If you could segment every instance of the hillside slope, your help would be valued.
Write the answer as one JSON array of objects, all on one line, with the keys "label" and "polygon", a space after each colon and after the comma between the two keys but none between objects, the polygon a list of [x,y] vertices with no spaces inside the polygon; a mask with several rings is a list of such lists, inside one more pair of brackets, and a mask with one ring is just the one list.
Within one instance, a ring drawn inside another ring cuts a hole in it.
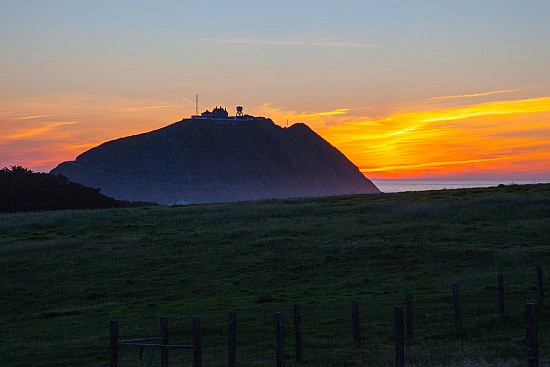
[{"label": "hillside slope", "polygon": [[119,199],[159,202],[164,204],[216,202],[277,198],[323,196],[380,192],[373,183],[362,175],[357,168],[339,151],[303,124],[296,124],[288,128],[281,128],[268,119],[258,119],[228,123],[221,123],[215,120],[189,120],[181,121],[155,131],[119,139],[105,143],[82,154],[74,161],[62,163],[51,172],[66,175],[72,181],[99,188],[105,193]]},{"label": "hillside slope", "polygon": [[14,212],[37,211],[71,209],[91,209],[121,207],[123,203],[100,193],[98,189],[89,188],[69,181],[64,176],[33,172],[20,166],[15,166],[11,168],[4,168],[0,170],[0,212]]},{"label": "hillside slope", "polygon": [[[168,317],[170,344],[188,344],[191,340],[191,317],[201,316],[204,366],[227,366],[227,319],[229,311],[237,311],[238,335],[237,366],[249,367],[274,366],[273,312],[284,311],[289,366],[318,367],[393,366],[394,306],[402,305],[408,292],[414,295],[415,342],[407,341],[406,366],[525,366],[524,301],[537,299],[535,266],[542,265],[549,282],[550,246],[550,184],[371,195],[166,207],[134,208],[18,214],[0,214],[0,294],[0,367],[108,366],[109,320],[121,321],[121,338],[158,336],[160,315]],[[293,364],[293,304],[302,304],[304,339],[304,363]],[[550,307],[545,306],[538,312],[541,366],[550,364]],[[350,305],[352,298],[359,301],[364,347],[353,346]],[[138,348],[120,348],[121,366],[144,366],[150,355],[146,349],[142,357]],[[455,332],[452,286],[459,283],[463,315],[462,333]],[[505,318],[498,315],[496,289],[498,272],[505,276]],[[192,352],[170,350],[170,366],[191,366]],[[158,349],[154,366],[160,366]]]}]

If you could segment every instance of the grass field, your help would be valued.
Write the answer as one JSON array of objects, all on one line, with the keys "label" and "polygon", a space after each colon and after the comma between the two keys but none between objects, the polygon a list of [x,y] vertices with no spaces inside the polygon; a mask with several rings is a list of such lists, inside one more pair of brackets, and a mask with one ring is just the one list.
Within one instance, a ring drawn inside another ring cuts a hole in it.
[{"label": "grass field", "polygon": [[[406,345],[407,366],[525,366],[523,307],[526,300],[537,298],[535,266],[540,265],[550,274],[550,184],[355,196],[201,205],[0,215],[0,366],[108,366],[109,320],[120,320],[122,338],[159,335],[158,317],[168,316],[171,343],[190,343],[191,317],[200,315],[202,323],[204,366],[227,366],[227,316],[229,311],[237,311],[237,366],[274,366],[273,312],[284,311],[287,332],[286,347],[288,366],[293,366],[292,304],[302,305],[305,348],[303,366],[393,366],[393,306],[402,305],[407,292],[415,296],[415,341]],[[550,365],[550,313],[548,304],[539,311],[541,365]],[[350,301],[359,300],[364,347],[357,349],[352,344]],[[451,284],[460,284],[464,320],[461,333],[454,330]],[[506,313],[502,319],[496,309],[496,274],[504,273]],[[147,351],[140,362],[138,350],[121,350],[121,366],[146,366]],[[172,352],[171,366],[191,366],[190,352]]]}]

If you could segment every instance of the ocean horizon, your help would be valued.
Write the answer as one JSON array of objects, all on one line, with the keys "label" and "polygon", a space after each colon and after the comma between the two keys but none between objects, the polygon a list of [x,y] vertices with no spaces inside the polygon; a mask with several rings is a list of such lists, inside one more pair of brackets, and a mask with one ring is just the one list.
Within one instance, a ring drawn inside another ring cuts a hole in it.
[{"label": "ocean horizon", "polygon": [[472,188],[479,187],[493,187],[502,184],[506,185],[519,184],[532,184],[543,183],[543,181],[531,180],[478,180],[382,180],[378,179],[376,180],[370,179],[382,192],[387,193],[414,191],[441,190],[446,189]]}]

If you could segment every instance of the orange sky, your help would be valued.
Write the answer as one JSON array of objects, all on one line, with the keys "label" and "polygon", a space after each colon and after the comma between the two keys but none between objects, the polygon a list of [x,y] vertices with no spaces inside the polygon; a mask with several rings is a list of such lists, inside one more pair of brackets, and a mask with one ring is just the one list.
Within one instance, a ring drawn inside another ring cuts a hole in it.
[{"label": "orange sky", "polygon": [[[325,111],[294,111],[270,104],[247,107],[250,114],[268,116],[281,126],[303,121],[339,149],[369,177],[375,179],[430,178],[496,178],[550,180],[550,97],[540,97],[503,100],[504,94],[509,98],[516,90],[501,90],[426,98],[406,107],[384,107],[375,112],[376,106],[341,108]],[[72,160],[79,154],[105,141],[158,128],[192,114],[194,109],[192,101],[155,101],[93,98],[75,94],[38,101],[27,100],[13,106],[13,111],[0,111],[0,123],[3,133],[0,137],[0,166],[20,164],[35,170],[48,171],[64,160]],[[480,98],[491,98],[494,100],[481,102]]]},{"label": "orange sky", "polygon": [[[369,177],[377,179],[424,178],[507,178],[514,179],[529,178],[550,179],[550,97],[542,97],[512,100],[501,100],[479,103],[471,102],[453,106],[439,106],[437,102],[430,105],[428,101],[439,101],[493,95],[513,91],[507,90],[472,94],[429,98],[426,105],[417,109],[410,108],[377,117],[356,114],[354,109],[339,109],[314,113],[289,113],[279,119],[300,120],[309,120],[316,131],[343,152]],[[273,109],[272,113],[284,115],[284,111]]]},{"label": "orange sky", "polygon": [[234,106],[243,105],[246,113],[272,118],[277,124],[304,122],[340,150],[370,178],[436,178],[550,182],[550,43],[549,0],[503,1],[495,0],[351,1],[309,1],[205,0],[192,2],[110,1],[0,1],[0,167],[20,164],[37,171],[47,171],[105,141],[157,129],[195,113],[195,93],[200,95],[200,111],[222,104],[233,112]]}]

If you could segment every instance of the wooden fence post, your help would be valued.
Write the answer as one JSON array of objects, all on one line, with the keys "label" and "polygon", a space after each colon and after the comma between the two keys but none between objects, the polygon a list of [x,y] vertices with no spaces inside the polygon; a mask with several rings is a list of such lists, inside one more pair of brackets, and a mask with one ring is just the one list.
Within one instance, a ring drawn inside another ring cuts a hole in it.
[{"label": "wooden fence post", "polygon": [[544,288],[543,273],[542,268],[541,266],[537,266],[537,275],[538,295],[538,302],[541,307],[543,306],[544,302]]},{"label": "wooden fence post", "polygon": [[455,328],[457,332],[460,332],[462,328],[462,319],[460,303],[459,287],[458,284],[453,284],[453,294],[454,312]]},{"label": "wooden fence post", "polygon": [[118,365],[118,348],[119,326],[119,322],[117,321],[111,321],[110,324],[110,362],[109,366],[112,367],[117,367]]},{"label": "wooden fence post", "polygon": [[498,274],[497,283],[498,304],[498,312],[502,318],[503,316],[504,318],[504,286],[503,275],[504,274],[500,273]]},{"label": "wooden fence post", "polygon": [[414,332],[413,299],[413,295],[411,294],[407,294],[406,297],[406,316],[407,336],[407,340],[410,344],[414,342]]},{"label": "wooden fence post", "polygon": [[297,362],[303,362],[303,347],[302,326],[301,309],[300,305],[295,304],[293,308],[293,318],[294,330],[295,340],[296,352],[295,357]]},{"label": "wooden fence post", "polygon": [[526,347],[525,345],[527,363],[528,367],[539,367],[539,357],[538,340],[538,336],[536,314],[536,304],[532,301],[525,304],[525,314],[526,336]]},{"label": "wooden fence post", "polygon": [[229,331],[228,354],[229,367],[236,367],[236,312],[230,312],[229,315],[229,328],[228,326]]},{"label": "wooden fence post", "polygon": [[202,367],[202,357],[201,334],[201,328],[200,317],[195,317],[192,321],[192,330],[193,352],[193,367]]},{"label": "wooden fence post", "polygon": [[[160,328],[161,344],[166,345],[168,344],[168,319],[165,317],[161,317],[160,320]],[[168,354],[169,352],[167,348],[162,348],[161,351],[161,367],[168,367]]]},{"label": "wooden fence post", "polygon": [[394,307],[395,323],[395,367],[404,367],[404,330],[403,313],[403,309],[400,307]]},{"label": "wooden fence post", "polygon": [[283,314],[280,312],[276,312],[274,315],[276,334],[276,367],[285,367],[284,344],[284,327]]},{"label": "wooden fence post", "polygon": [[356,347],[361,347],[362,345],[362,341],[360,329],[359,312],[358,300],[352,300],[351,306],[352,316],[352,327],[353,341]]}]

